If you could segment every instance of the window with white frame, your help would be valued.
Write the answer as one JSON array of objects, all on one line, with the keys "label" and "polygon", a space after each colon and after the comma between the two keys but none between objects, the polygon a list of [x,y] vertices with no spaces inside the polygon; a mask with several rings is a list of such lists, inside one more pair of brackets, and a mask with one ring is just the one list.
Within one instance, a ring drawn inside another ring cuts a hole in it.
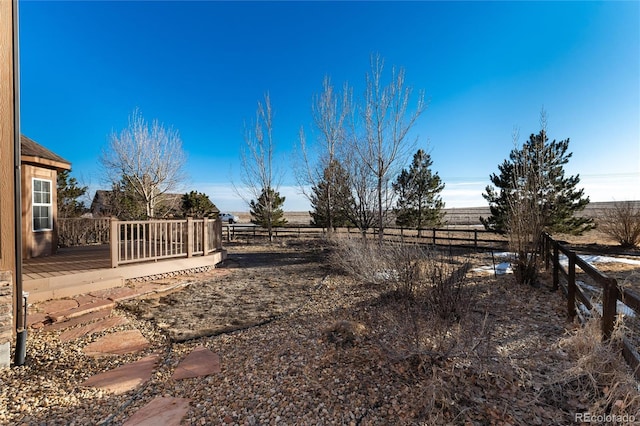
[{"label": "window with white frame", "polygon": [[33,178],[32,184],[33,192],[33,231],[52,230],[52,182],[48,180]]}]

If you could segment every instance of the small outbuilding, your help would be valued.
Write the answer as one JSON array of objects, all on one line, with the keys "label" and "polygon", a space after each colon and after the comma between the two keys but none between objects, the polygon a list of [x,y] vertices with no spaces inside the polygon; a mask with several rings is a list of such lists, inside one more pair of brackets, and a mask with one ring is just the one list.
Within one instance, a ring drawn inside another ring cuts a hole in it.
[{"label": "small outbuilding", "polygon": [[56,227],[57,219],[57,172],[71,169],[71,163],[26,136],[21,135],[21,178],[22,228],[22,259],[52,255],[56,253],[58,238]]}]

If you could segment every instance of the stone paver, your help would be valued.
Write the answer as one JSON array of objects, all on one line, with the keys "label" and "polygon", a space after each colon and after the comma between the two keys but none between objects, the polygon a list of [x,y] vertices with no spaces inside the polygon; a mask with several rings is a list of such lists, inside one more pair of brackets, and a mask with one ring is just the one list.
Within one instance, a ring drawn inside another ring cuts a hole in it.
[{"label": "stone paver", "polygon": [[86,324],[96,320],[108,317],[112,314],[112,308],[108,308],[93,312],[64,321],[54,323],[45,325],[44,328],[45,331],[52,331],[63,330],[69,328],[74,327],[80,324]]},{"label": "stone paver", "polygon": [[125,317],[115,316],[114,317],[108,318],[79,327],[67,330],[60,334],[59,339],[63,342],[69,341],[88,335],[104,331],[117,326],[126,324],[129,322]]},{"label": "stone paver", "polygon": [[138,352],[148,347],[149,343],[139,330],[130,330],[112,333],[99,339],[94,342],[87,345],[83,350],[86,355],[93,356],[106,356],[128,354]]},{"label": "stone paver", "polygon": [[79,386],[99,388],[115,394],[122,394],[139,386],[149,380],[157,363],[161,359],[158,354],[145,357],[136,362],[123,365],[123,366],[92,376]]},{"label": "stone paver", "polygon": [[111,300],[115,302],[118,302],[137,297],[141,294],[137,289],[128,287],[117,287],[103,290],[96,291],[91,293],[92,296],[98,297]]},{"label": "stone paver", "polygon": [[123,426],[176,426],[180,425],[182,419],[188,410],[191,400],[186,398],[162,397],[157,397],[140,409],[123,424]]},{"label": "stone paver", "polygon": [[78,306],[86,305],[88,304],[92,304],[101,299],[89,293],[89,294],[78,295],[73,297],[73,299],[77,302]]},{"label": "stone paver", "polygon": [[49,318],[47,314],[42,312],[33,312],[35,313],[28,312],[27,317],[27,326],[35,329],[44,327],[45,323],[49,321]]},{"label": "stone paver", "polygon": [[205,376],[221,372],[220,358],[218,354],[214,353],[206,347],[200,346],[196,348],[180,362],[171,378],[177,380],[189,378]]},{"label": "stone paver", "polygon": [[102,309],[106,309],[115,307],[115,303],[111,300],[99,299],[94,298],[92,302],[86,303],[81,305],[74,308],[56,312],[50,312],[49,317],[55,322],[61,321],[79,316]]},{"label": "stone paver", "polygon": [[51,300],[38,304],[39,311],[47,313],[67,310],[78,306],[78,302],[72,299],[54,299],[56,300]]}]

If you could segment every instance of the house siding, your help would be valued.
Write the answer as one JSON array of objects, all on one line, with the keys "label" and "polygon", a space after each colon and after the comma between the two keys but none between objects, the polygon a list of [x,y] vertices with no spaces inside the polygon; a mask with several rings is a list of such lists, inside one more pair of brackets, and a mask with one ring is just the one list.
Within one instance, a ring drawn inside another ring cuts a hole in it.
[{"label": "house siding", "polygon": [[[47,169],[28,164],[22,164],[22,210],[23,214],[22,223],[22,253],[23,259],[29,259],[35,257],[46,256],[55,254],[57,250],[57,234],[56,230],[57,216],[57,193],[56,189],[57,173],[56,169]],[[51,195],[52,197],[52,229],[44,231],[33,231],[33,207],[32,203],[33,183],[33,178],[41,179],[51,181],[52,187]]]}]

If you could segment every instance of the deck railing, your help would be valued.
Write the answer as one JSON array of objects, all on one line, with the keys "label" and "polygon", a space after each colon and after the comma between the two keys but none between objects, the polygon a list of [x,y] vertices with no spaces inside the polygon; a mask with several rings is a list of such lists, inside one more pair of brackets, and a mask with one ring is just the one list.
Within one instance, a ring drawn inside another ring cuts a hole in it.
[{"label": "deck railing", "polygon": [[112,218],[110,227],[111,267],[138,262],[153,261],[164,259],[207,255],[222,248],[221,233],[221,221],[217,219],[197,219],[189,218],[181,220],[156,220],[134,221],[122,221]]},{"label": "deck railing", "polygon": [[98,244],[108,244],[110,241],[109,235],[110,227],[110,218],[57,218],[58,244],[61,247],[67,247],[82,246]]}]

